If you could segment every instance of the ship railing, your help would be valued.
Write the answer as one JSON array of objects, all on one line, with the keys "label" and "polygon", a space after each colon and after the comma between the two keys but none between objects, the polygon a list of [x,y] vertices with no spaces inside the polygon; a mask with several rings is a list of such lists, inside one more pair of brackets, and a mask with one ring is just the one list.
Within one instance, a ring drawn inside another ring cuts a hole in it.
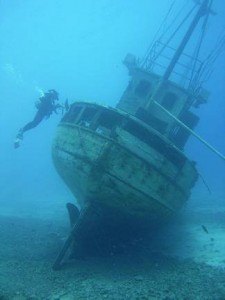
[{"label": "ship railing", "polygon": [[[191,88],[194,90],[196,85],[198,87],[198,71],[202,65],[202,61],[195,57],[186,53],[182,53],[180,61],[177,62],[176,66],[171,75],[171,79],[179,84],[185,88]],[[163,43],[160,41],[156,41],[151,49],[144,59],[141,63],[141,67],[147,71],[155,72],[160,75],[163,75],[163,73],[166,69],[174,54],[176,50],[175,48]]]}]

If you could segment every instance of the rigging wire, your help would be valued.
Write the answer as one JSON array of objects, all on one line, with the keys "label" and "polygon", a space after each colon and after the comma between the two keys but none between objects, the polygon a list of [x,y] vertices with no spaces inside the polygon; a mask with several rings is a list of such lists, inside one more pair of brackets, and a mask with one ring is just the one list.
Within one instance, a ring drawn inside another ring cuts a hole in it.
[{"label": "rigging wire", "polygon": [[[195,4],[192,8],[186,15],[182,20],[179,25],[164,44],[161,45],[163,45],[159,52],[158,52],[154,58],[155,61],[162,53],[174,37],[180,29],[189,18],[192,14],[196,8],[198,4]],[[158,40],[159,43],[165,34],[176,21],[177,19],[181,14],[181,13],[185,8],[185,6],[183,6],[179,12],[177,14],[172,21],[170,25],[165,32],[163,32]],[[151,49],[152,47],[151,45],[150,50],[148,49],[147,53],[143,62],[144,65],[151,53]],[[163,24],[166,22],[166,19],[164,19]],[[162,26],[161,24],[160,29]],[[172,10],[172,7],[171,8]]]},{"label": "rigging wire", "polygon": [[[205,60],[203,61],[198,70],[196,73],[195,77],[192,81],[192,84],[195,85],[195,89],[198,90],[201,88],[202,84],[206,82],[210,77],[213,72],[213,66],[215,62],[217,59],[225,49],[225,29],[224,27],[221,34],[218,38],[216,45],[213,50],[209,53]],[[205,21],[203,25],[203,30],[204,28],[202,35],[201,40],[203,40],[206,30],[206,27],[210,12],[211,13],[213,13],[211,9],[214,0],[211,0],[209,7],[209,8]],[[197,85],[198,82],[198,87]]]},{"label": "rigging wire", "polygon": [[215,47],[210,53],[205,60],[200,74],[201,81],[202,83],[207,81],[213,72],[212,67],[215,63],[215,62],[225,49],[225,29],[224,27],[222,34],[221,32],[221,36],[219,37]]},{"label": "rigging wire", "polygon": [[143,58],[143,64],[144,64],[148,57],[150,53],[154,43],[155,43],[156,39],[160,40],[161,39],[163,34],[162,34],[160,38],[157,38],[157,37],[162,29],[165,25],[170,14],[175,4],[176,0],[174,0],[171,5],[163,21],[156,32],[151,43],[146,52],[146,53]]},{"label": "rigging wire", "polygon": [[[189,64],[185,67],[188,83],[188,88],[192,89],[194,93],[198,93],[201,89],[202,83],[208,80],[212,73],[213,65],[216,60],[225,49],[225,27],[221,36],[217,42],[215,47],[208,55],[205,60],[201,62],[199,58],[203,43],[204,38],[207,30],[207,26],[210,13],[214,13],[211,9],[214,0],[211,0],[209,4],[207,12],[206,12],[202,26],[201,34],[199,36],[198,41]],[[197,1],[181,21],[174,31],[170,36],[165,43],[161,42],[165,35],[170,29],[175,24],[182,13],[185,8],[186,10],[186,5],[181,8],[173,19],[169,26],[167,26],[168,19],[171,18],[171,12],[175,5],[176,0],[174,0],[171,4],[169,9],[164,19],[156,33],[151,44],[147,50],[145,55],[141,61],[140,65],[146,69],[150,69],[156,62],[158,58],[162,56],[163,51],[168,47],[171,41],[180,29],[184,24],[190,17],[196,9],[199,4]],[[163,32],[159,35],[160,31]],[[161,47],[157,49],[156,47]]]},{"label": "rigging wire", "polygon": [[[203,40],[205,36],[206,31],[206,27],[208,23],[210,12],[212,5],[213,1],[211,0],[208,10],[203,22],[201,34],[200,34],[198,43],[197,43],[195,51],[194,50],[195,54],[194,52],[192,63],[193,62],[192,70],[190,78],[189,87],[194,84],[197,80],[197,78],[199,74],[198,70],[196,74],[195,74],[197,65],[197,61],[199,57],[200,51],[202,46]],[[201,69],[201,65],[200,64],[200,68],[198,69]],[[195,79],[194,77],[195,76]]]}]

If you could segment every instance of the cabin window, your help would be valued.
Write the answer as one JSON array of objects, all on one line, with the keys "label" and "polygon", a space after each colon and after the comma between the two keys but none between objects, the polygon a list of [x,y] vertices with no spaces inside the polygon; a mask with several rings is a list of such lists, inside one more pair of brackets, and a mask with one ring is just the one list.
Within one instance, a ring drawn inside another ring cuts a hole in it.
[{"label": "cabin window", "polygon": [[148,130],[136,123],[132,121],[128,121],[124,126],[124,129],[134,136],[146,143],[148,143],[149,138],[149,134]]},{"label": "cabin window", "polygon": [[140,106],[135,115],[136,117],[152,127],[162,133],[165,132],[167,125],[167,123],[161,120],[150,113],[145,109],[141,107]]},{"label": "cabin window", "polygon": [[85,108],[79,119],[78,124],[82,126],[89,127],[92,120],[95,115],[97,110],[96,107],[85,107]]},{"label": "cabin window", "polygon": [[78,117],[79,113],[81,112],[82,106],[77,106],[73,105],[75,106],[71,106],[69,110],[62,119],[63,122],[75,122],[77,117]]},{"label": "cabin window", "polygon": [[[186,130],[186,129],[179,125],[175,125],[175,126],[171,131],[169,137],[179,148],[183,149],[190,135],[190,132]],[[181,115],[180,116],[180,120],[186,125],[190,128],[193,129],[197,124],[200,118],[190,111],[187,111]]]},{"label": "cabin window", "polygon": [[98,120],[98,124],[99,126],[104,127],[111,130],[112,129],[116,127],[119,123],[121,119],[121,116],[117,114],[112,111],[106,110],[104,110],[101,114]]},{"label": "cabin window", "polygon": [[146,97],[150,91],[151,87],[151,83],[150,85],[149,81],[145,80],[141,80],[137,86],[135,90],[135,94],[140,97]]},{"label": "cabin window", "polygon": [[150,132],[145,128],[138,124],[134,122],[129,120],[123,127],[126,131],[148,145],[149,146],[153,148],[161,154],[168,159],[178,167],[182,167],[185,162],[185,157],[181,154],[180,154],[158,136]]},{"label": "cabin window", "polygon": [[172,110],[175,104],[177,99],[177,95],[175,93],[169,92],[168,92],[163,99],[162,103],[161,103],[164,108],[170,111]]}]

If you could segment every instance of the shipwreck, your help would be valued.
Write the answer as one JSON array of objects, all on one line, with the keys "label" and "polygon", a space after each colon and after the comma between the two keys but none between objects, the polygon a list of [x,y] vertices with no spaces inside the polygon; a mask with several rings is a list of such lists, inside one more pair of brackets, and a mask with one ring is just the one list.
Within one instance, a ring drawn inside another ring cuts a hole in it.
[{"label": "shipwreck", "polygon": [[192,18],[186,31],[177,47],[173,48],[170,44],[173,37],[184,22],[177,28],[165,44],[156,40],[142,61],[138,61],[132,54],[128,54],[123,61],[129,72],[130,81],[116,107],[110,107],[90,102],[78,101],[72,103],[60,122],[58,126],[52,149],[52,154],[55,167],[62,179],[72,192],[79,205],[79,212],[73,204],[68,204],[71,223],[71,232],[53,267],[58,268],[70,244],[86,231],[86,236],[94,236],[96,241],[97,236],[104,237],[114,243],[118,240],[124,240],[141,232],[145,232],[163,223],[180,210],[189,198],[192,190],[198,178],[197,164],[185,154],[184,148],[189,138],[193,134],[224,159],[224,157],[193,132],[200,119],[193,111],[193,107],[198,107],[207,102],[208,93],[202,86],[202,79],[205,64],[199,58],[201,43],[198,44],[193,56],[186,54],[185,49],[196,28],[202,23],[200,35],[204,36],[206,24],[211,13],[212,1],[205,0],[200,4],[194,4],[194,8],[187,14],[186,19]]}]

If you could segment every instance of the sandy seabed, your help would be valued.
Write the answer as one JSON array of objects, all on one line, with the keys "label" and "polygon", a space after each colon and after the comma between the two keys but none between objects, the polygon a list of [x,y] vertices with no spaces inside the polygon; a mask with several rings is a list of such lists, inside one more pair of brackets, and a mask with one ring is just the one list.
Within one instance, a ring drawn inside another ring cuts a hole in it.
[{"label": "sandy seabed", "polygon": [[[111,299],[170,300],[221,300],[225,299],[225,210],[220,212],[216,211],[208,217],[207,210],[197,214],[191,213],[184,218],[181,216],[154,238],[150,245],[143,244],[138,252],[130,251],[115,255],[94,257],[85,257],[81,259],[67,260],[60,271],[53,271],[52,266],[57,255],[69,230],[67,220],[50,218],[30,217],[22,215],[19,217],[8,213],[0,215],[0,237],[1,241],[0,254],[0,300],[8,300],[42,299],[51,300]],[[202,224],[206,228],[208,232],[204,231]]]}]

